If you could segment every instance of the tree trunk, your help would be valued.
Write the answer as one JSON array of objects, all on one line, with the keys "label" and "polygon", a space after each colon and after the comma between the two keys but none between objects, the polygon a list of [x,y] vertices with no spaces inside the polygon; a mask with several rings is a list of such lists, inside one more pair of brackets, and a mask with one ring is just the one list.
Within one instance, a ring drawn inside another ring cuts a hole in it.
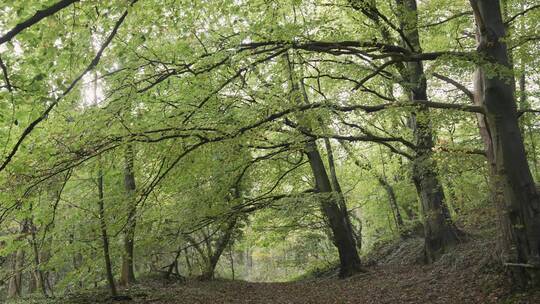
[{"label": "tree trunk", "polygon": [[135,196],[136,186],[134,172],[134,155],[132,143],[131,143],[126,146],[124,176],[124,182],[127,200],[128,214],[127,222],[124,233],[124,251],[122,257],[122,265],[120,281],[120,285],[127,286],[136,282],[134,271],[134,241],[136,222],[136,213]]},{"label": "tree trunk", "polygon": [[40,287],[42,294],[46,297],[48,296],[47,292],[46,283],[44,279],[43,273],[41,269],[40,270],[41,263],[41,259],[39,250],[36,238],[36,233],[35,229],[36,229],[33,223],[33,221],[30,222],[31,236],[31,244],[33,249],[34,257],[35,269],[33,274],[34,276],[36,285]]},{"label": "tree trunk", "polygon": [[184,250],[184,255],[188,272],[188,276],[191,277],[193,273],[193,271],[190,259],[189,260],[188,250],[186,247]]},{"label": "tree trunk", "polygon": [[504,241],[511,272],[517,286],[540,285],[540,198],[535,186],[526,156],[525,149],[518,122],[515,95],[515,87],[512,79],[505,78],[502,74],[485,72],[495,65],[511,70],[511,66],[507,47],[504,41],[506,34],[499,1],[481,0],[470,0],[473,9],[479,35],[478,52],[481,58],[488,62],[479,66],[479,87],[478,96],[479,100],[485,108],[487,124],[492,145],[496,172],[503,190],[505,209],[503,215],[503,225],[508,228]]},{"label": "tree trunk", "polygon": [[7,297],[10,299],[14,299],[20,297],[22,294],[22,272],[24,265],[25,256],[25,252],[23,248],[19,248],[18,250],[11,255],[11,276],[8,283],[8,292]]},{"label": "tree trunk", "polygon": [[[433,140],[434,134],[431,126],[429,108],[425,106],[419,106],[416,112],[411,114],[411,126],[414,132],[416,149],[413,161],[413,181],[417,189],[421,203],[424,221],[425,249],[426,262],[431,263],[452,247],[458,242],[458,231],[452,221],[445,199],[443,188],[437,174],[437,165],[432,156],[434,144]],[[402,42],[403,46],[411,49],[416,52],[421,52],[421,47],[418,29],[418,14],[416,0],[396,0],[398,7],[398,16],[400,27],[405,34],[406,41]],[[409,89],[409,98],[413,101],[419,101],[428,100],[427,91],[427,83],[422,62],[408,62],[401,74],[406,82],[405,89]]]},{"label": "tree trunk", "polygon": [[165,279],[169,279],[173,272],[174,271],[176,271],[176,275],[180,275],[178,268],[178,260],[180,255],[182,251],[182,248],[179,248],[176,253],[173,261],[170,265],[169,263],[168,269],[165,274]]},{"label": "tree trunk", "polygon": [[[316,191],[321,194],[320,204],[322,213],[332,233],[333,244],[337,247],[340,261],[340,269],[339,276],[342,278],[350,276],[361,271],[361,262],[358,253],[355,235],[343,200],[340,199],[340,193],[335,193],[320,154],[315,140],[311,139],[305,145],[304,152],[308,157],[316,185]],[[294,104],[309,103],[308,95],[301,80],[296,80],[294,74],[294,68],[287,55],[287,64],[291,89],[291,100]],[[300,125],[299,128],[309,129],[309,126]],[[339,187],[336,177],[336,187]]]},{"label": "tree trunk", "polygon": [[338,250],[340,262],[340,270],[339,275],[341,278],[350,276],[357,272],[361,271],[361,262],[357,251],[356,242],[351,225],[346,213],[340,207],[334,195],[330,180],[326,171],[315,141],[313,140],[306,144],[305,149],[315,180],[316,188],[317,192],[323,195],[320,202],[322,212],[332,232],[333,237],[333,241]]},{"label": "tree trunk", "polygon": [[34,271],[30,271],[28,274],[29,279],[28,286],[28,294],[34,294],[37,288],[37,279],[36,275]]},{"label": "tree trunk", "polygon": [[405,228],[404,222],[401,214],[394,189],[390,184],[385,177],[377,175],[377,179],[379,183],[383,188],[387,194],[389,201],[390,208],[392,212],[394,220],[400,236],[405,237],[406,236],[404,232]]},{"label": "tree trunk", "polygon": [[368,163],[363,164],[355,155],[348,144],[344,141],[340,141],[341,145],[345,150],[347,152],[348,156],[352,158],[355,165],[361,169],[368,170],[374,175],[379,183],[383,188],[387,194],[389,201],[389,205],[393,214],[396,226],[398,230],[401,237],[405,237],[405,230],[403,218],[400,211],[395,192],[391,184],[387,181],[386,177],[381,175],[374,172],[372,166]]},{"label": "tree trunk", "polygon": [[360,250],[361,248],[361,235],[357,235],[351,223],[345,197],[341,188],[341,186],[337,177],[336,169],[334,160],[333,151],[330,140],[328,138],[324,138],[325,146],[327,153],[327,157],[329,168],[331,184],[333,189],[333,192],[337,195],[337,199],[339,206],[344,218],[347,222],[347,226],[351,227],[352,234],[355,239],[357,249]]},{"label": "tree trunk", "polygon": [[234,257],[232,245],[229,248],[229,258],[231,269],[232,279],[234,282],[235,278],[235,272],[234,261]]},{"label": "tree trunk", "polygon": [[230,219],[225,229],[224,234],[220,237],[216,243],[216,246],[212,253],[209,255],[207,263],[206,268],[199,278],[201,280],[210,280],[214,278],[215,270],[218,262],[223,252],[229,244],[230,241],[237,223],[237,217],[232,217],[234,218]]},{"label": "tree trunk", "polygon": [[112,297],[116,297],[118,296],[113,273],[112,269],[112,265],[110,257],[109,242],[109,238],[107,232],[107,228],[105,215],[104,200],[103,169],[102,171],[101,159],[99,159],[98,181],[98,198],[99,216],[100,224],[105,265],[107,279],[109,286],[110,292]]}]

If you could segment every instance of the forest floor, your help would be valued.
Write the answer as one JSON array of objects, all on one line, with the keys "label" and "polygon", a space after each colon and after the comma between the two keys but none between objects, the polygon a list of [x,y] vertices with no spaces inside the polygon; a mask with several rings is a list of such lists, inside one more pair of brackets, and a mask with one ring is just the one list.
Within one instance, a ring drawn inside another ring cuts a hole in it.
[{"label": "forest floor", "polygon": [[[440,261],[432,265],[420,265],[418,260],[422,245],[422,239],[413,239],[383,247],[366,261],[366,271],[347,279],[340,280],[335,277],[335,272],[330,271],[315,278],[283,283],[263,283],[219,280],[208,282],[191,281],[172,283],[165,283],[159,280],[147,280],[129,290],[123,290],[123,294],[129,294],[132,299],[128,301],[117,301],[113,303],[191,304],[196,303],[284,303],[378,303],[514,303],[525,304],[540,303],[540,291],[520,294],[512,293],[501,271],[502,267],[493,262],[492,256],[494,243],[480,240],[473,240],[461,245],[450,254],[443,256]],[[55,303],[85,304],[96,303],[112,303],[106,294],[93,292],[75,295]]]},{"label": "forest floor", "polygon": [[[487,277],[480,278],[476,275],[450,274],[431,267],[392,266],[382,267],[368,267],[367,272],[345,280],[329,279],[320,279],[305,281],[281,283],[255,283],[239,281],[222,281],[202,282],[192,281],[182,284],[151,284],[140,286],[129,292],[133,300],[114,303],[192,304],[190,303],[288,303],[394,303],[516,303],[525,304],[540,303],[540,293],[515,294],[510,297],[507,289],[491,285],[482,286]],[[73,296],[60,302],[65,303],[109,303],[106,294],[94,294]]]},{"label": "forest floor", "polygon": [[[474,227],[467,227],[468,234],[467,239],[454,250],[442,256],[436,263],[429,265],[422,264],[423,254],[423,238],[410,238],[380,245],[362,260],[365,265],[365,272],[343,280],[338,279],[336,269],[315,272],[298,281],[278,283],[265,283],[223,280],[204,282],[193,280],[172,282],[163,280],[160,276],[150,276],[128,289],[121,290],[121,294],[130,295],[131,301],[112,301],[105,290],[91,290],[44,301],[34,300],[17,303],[50,304],[54,303],[73,304],[114,303],[121,304],[138,304],[142,303],[163,304],[215,304],[219,303],[236,304],[250,303],[255,304],[301,304],[308,303],[317,304],[344,303],[402,304],[411,303],[456,304],[479,303],[526,304],[540,303],[540,290],[517,293],[510,289],[511,284],[504,272],[504,268],[496,254],[496,225],[474,220]],[[487,216],[483,218],[495,218]]]}]

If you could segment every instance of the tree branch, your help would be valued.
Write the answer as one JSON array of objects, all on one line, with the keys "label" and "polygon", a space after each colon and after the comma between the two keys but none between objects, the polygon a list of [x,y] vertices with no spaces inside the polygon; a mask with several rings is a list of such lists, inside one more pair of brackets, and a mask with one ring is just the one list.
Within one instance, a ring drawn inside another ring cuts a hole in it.
[{"label": "tree branch", "polygon": [[433,73],[432,75],[437,78],[450,84],[451,84],[461,91],[472,101],[474,101],[474,93],[467,88],[462,84],[448,77],[437,73]]},{"label": "tree branch", "polygon": [[513,21],[519,17],[524,15],[529,12],[536,9],[540,9],[540,4],[536,5],[534,5],[528,8],[523,11],[520,12],[508,19],[505,23],[507,26],[510,25]]},{"label": "tree branch", "polygon": [[[127,9],[115,24],[111,32],[86,69],[76,78],[73,81],[62,94],[53,101],[40,116],[29,124],[23,132],[4,161],[0,166],[0,172],[4,170],[17,152],[23,142],[40,122],[44,120],[56,105],[74,89],[78,82],[89,72],[96,67],[100,60],[104,51],[112,41],[116,35],[120,26],[124,21],[128,13]],[[130,5],[131,6],[137,2],[137,0],[133,0]]]},{"label": "tree branch", "polygon": [[38,10],[33,16],[26,20],[18,24],[12,29],[2,36],[0,38],[0,45],[11,40],[18,34],[24,30],[39,22],[43,19],[50,16],[67,7],[74,3],[81,1],[79,0],[62,0],[49,7],[42,10]]},{"label": "tree branch", "polygon": [[2,71],[4,77],[5,85],[5,86],[9,92],[12,92],[12,86],[9,79],[8,74],[7,68],[0,56],[0,67]]}]

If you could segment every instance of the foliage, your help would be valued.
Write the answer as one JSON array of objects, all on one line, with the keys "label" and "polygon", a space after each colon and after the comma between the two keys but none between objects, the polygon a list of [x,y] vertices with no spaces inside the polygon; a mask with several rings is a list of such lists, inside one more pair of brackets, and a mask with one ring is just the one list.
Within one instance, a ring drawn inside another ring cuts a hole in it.
[{"label": "foliage", "polygon": [[[474,21],[468,1],[435,0],[418,1],[418,25],[422,50],[402,51],[399,13],[412,25],[416,17],[392,1],[244,0],[195,1],[177,0],[108,1],[77,1],[25,28],[8,41],[0,41],[0,131],[2,162],[0,169],[0,287],[4,295],[17,273],[23,277],[24,293],[39,293],[35,276],[42,272],[49,293],[61,294],[106,283],[101,220],[106,224],[114,275],[121,271],[126,229],[134,220],[135,268],[137,276],[152,272],[163,272],[176,262],[183,276],[203,275],[211,256],[230,232],[216,270],[218,277],[260,281],[286,281],[333,266],[338,257],[329,227],[319,208],[323,198],[317,190],[305,151],[306,140],[316,139],[327,169],[331,166],[323,139],[330,139],[336,170],[355,233],[359,236],[362,253],[367,255],[378,243],[401,237],[403,231],[416,231],[424,218],[412,176],[412,159],[417,154],[411,115],[424,105],[409,102],[411,83],[402,77],[404,65],[423,60],[431,110],[414,116],[421,122],[428,122],[434,131],[433,163],[445,191],[451,215],[461,228],[475,226],[480,215],[491,224],[491,203],[488,166],[474,111],[468,96],[477,64],[484,66],[490,77],[500,76],[516,84],[520,125],[532,174],[540,180],[538,111],[540,107],[538,40],[540,8],[528,0],[504,0],[505,20],[510,20],[506,40],[512,53],[513,69],[504,68],[477,56]],[[0,37],[37,12],[50,7],[58,1],[3,1],[0,7]],[[125,179],[130,156],[137,188],[133,195],[126,190]],[[357,5],[376,4],[380,19],[376,22]],[[99,214],[99,176],[104,179],[104,218]],[[392,207],[384,180],[397,196],[397,210]],[[18,253],[25,253],[20,270],[15,266]],[[404,219],[403,227],[396,221],[396,210]],[[464,85],[459,88],[445,77]],[[294,89],[297,81],[305,91]],[[430,55],[428,59],[410,59]]]}]

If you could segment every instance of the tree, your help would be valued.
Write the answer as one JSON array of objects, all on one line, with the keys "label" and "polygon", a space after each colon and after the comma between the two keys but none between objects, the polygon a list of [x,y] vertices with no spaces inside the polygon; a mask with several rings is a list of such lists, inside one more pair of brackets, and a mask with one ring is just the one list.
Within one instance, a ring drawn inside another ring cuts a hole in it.
[{"label": "tree", "polygon": [[124,286],[136,283],[134,271],[134,243],[136,222],[137,208],[135,197],[136,186],[135,182],[134,165],[134,159],[135,157],[132,144],[127,144],[124,161],[125,162],[124,169],[124,184],[126,193],[128,213],[127,214],[127,221],[124,236],[124,252],[122,256],[122,264],[120,280],[120,285],[124,285]]},{"label": "tree", "polygon": [[113,298],[118,296],[118,294],[114,277],[110,255],[110,247],[109,238],[107,230],[106,216],[105,212],[104,193],[103,171],[101,162],[97,165],[99,166],[97,179],[98,195],[98,210],[99,214],[100,228],[102,243],[103,252],[106,274],[107,279],[110,293]]},{"label": "tree", "polygon": [[482,63],[478,72],[478,79],[477,95],[480,103],[484,106],[486,119],[493,150],[496,171],[503,191],[507,219],[503,219],[503,226],[505,230],[504,241],[509,261],[516,263],[510,267],[518,285],[525,286],[529,284],[537,285],[538,271],[540,264],[540,198],[530,171],[519,126],[513,82],[499,72],[494,73],[489,70],[496,67],[511,70],[511,66],[507,46],[504,40],[506,33],[499,2],[477,0],[472,0],[470,5],[473,9],[479,35],[477,52]]}]

